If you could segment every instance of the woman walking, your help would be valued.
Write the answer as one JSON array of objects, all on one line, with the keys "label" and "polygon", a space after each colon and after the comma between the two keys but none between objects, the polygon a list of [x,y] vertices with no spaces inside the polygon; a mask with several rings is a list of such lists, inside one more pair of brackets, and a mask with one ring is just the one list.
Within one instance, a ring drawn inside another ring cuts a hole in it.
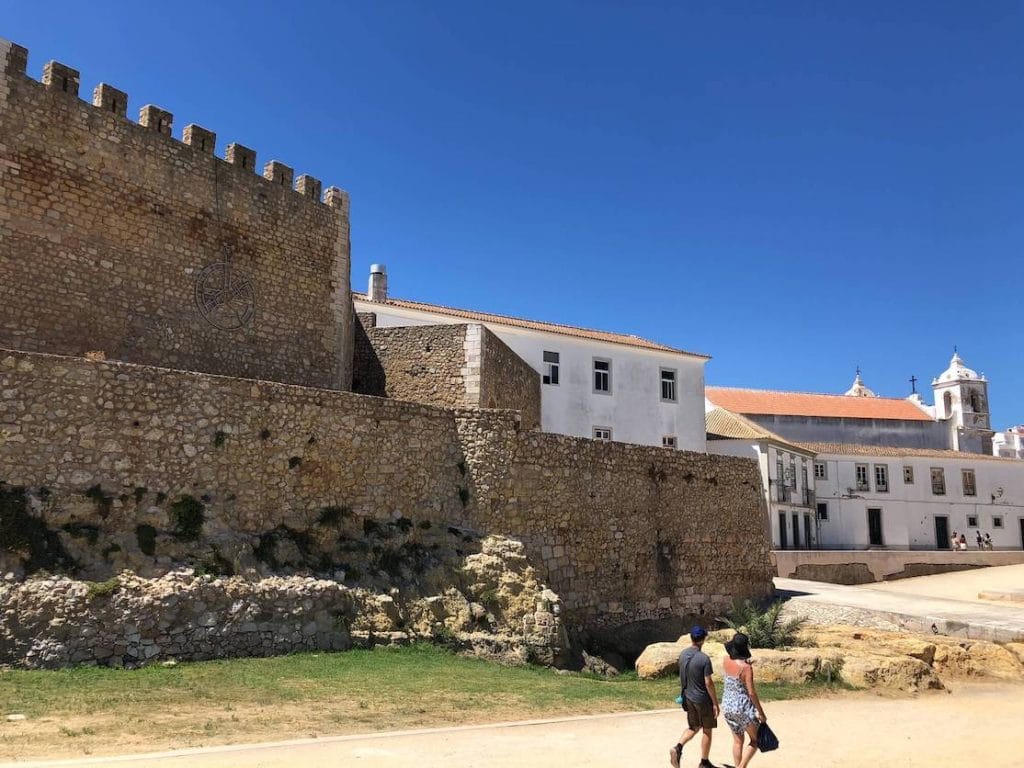
[{"label": "woman walking", "polygon": [[[748,637],[740,632],[724,645],[728,655],[724,662],[724,692],[720,710],[734,737],[733,756],[735,768],[746,768],[758,748],[758,727],[761,722],[766,722],[766,716],[755,689]],[[744,733],[749,739],[749,743],[744,747]]]}]

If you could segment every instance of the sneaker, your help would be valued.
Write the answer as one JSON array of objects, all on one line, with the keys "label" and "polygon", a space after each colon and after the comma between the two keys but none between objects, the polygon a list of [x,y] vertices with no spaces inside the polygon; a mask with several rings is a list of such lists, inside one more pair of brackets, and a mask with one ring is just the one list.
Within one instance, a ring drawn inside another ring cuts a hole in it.
[{"label": "sneaker", "polygon": [[673,768],[680,768],[680,751],[675,746],[670,749],[670,763]]},{"label": "sneaker", "polygon": [[719,768],[714,765],[711,761],[706,759],[702,759],[699,764],[699,768]]}]

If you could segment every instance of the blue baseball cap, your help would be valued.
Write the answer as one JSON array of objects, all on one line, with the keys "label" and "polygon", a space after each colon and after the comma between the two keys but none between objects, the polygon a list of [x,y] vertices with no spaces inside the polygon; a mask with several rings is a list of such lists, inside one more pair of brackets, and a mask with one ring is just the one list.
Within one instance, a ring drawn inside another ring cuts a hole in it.
[{"label": "blue baseball cap", "polygon": [[696,625],[691,628],[690,632],[690,636],[692,640],[696,641],[705,638],[707,635],[707,631],[702,626]]}]

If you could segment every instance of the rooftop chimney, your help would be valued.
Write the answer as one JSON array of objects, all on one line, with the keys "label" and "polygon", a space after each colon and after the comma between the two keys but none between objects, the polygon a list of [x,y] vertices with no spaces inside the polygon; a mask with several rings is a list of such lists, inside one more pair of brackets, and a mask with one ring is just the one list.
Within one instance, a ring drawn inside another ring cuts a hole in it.
[{"label": "rooftop chimney", "polygon": [[367,294],[369,301],[384,303],[387,299],[387,279],[386,266],[382,264],[372,264],[370,270],[369,285]]}]

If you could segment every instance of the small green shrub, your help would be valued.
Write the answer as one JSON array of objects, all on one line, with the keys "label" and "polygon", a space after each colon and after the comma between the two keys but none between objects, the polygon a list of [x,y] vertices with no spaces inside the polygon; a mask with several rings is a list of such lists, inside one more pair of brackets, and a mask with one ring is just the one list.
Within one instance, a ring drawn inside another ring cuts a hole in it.
[{"label": "small green shrub", "polygon": [[100,530],[98,526],[86,523],[72,522],[62,526],[63,530],[74,538],[85,538],[90,545],[95,545],[98,541]]},{"label": "small green shrub", "polygon": [[408,533],[413,527],[413,522],[409,519],[405,517],[401,517],[392,523],[392,525],[399,529],[403,533]]},{"label": "small green shrub", "polygon": [[202,502],[189,495],[184,495],[171,505],[169,512],[169,516],[172,527],[171,535],[182,541],[195,541],[200,537],[205,519],[205,507]]},{"label": "small green shrub", "polygon": [[100,516],[104,518],[108,517],[112,508],[113,496],[104,492],[100,484],[96,484],[85,491],[84,496],[93,501]]},{"label": "small green shrub", "polygon": [[221,430],[217,430],[214,435],[213,442],[214,447],[218,448],[222,447],[225,443],[227,438],[227,433]]},{"label": "small green shrub", "polygon": [[28,558],[24,566],[28,574],[43,570],[55,572],[65,569],[73,569],[76,564],[65,549],[57,533],[47,527],[43,520],[29,513],[26,489],[21,486],[9,486],[0,480],[0,549],[9,552],[27,552]]},{"label": "small green shrub", "polygon": [[270,438],[271,434],[270,430],[264,427],[259,434],[260,439],[265,441]]},{"label": "small green shrub", "polygon": [[163,504],[167,500],[168,496],[165,492],[157,492],[155,499],[156,505],[159,506]]},{"label": "small green shrub", "polygon": [[121,586],[118,576],[113,578],[103,582],[87,582],[87,596],[90,600],[112,596]]},{"label": "small green shrub", "polygon": [[140,504],[148,492],[148,488],[140,486],[134,488],[133,494],[136,504]]},{"label": "small green shrub", "polygon": [[156,546],[157,529],[151,525],[145,524],[140,524],[136,526],[136,536],[139,548],[146,556],[155,556]]},{"label": "small green shrub", "polygon": [[753,601],[747,600],[735,606],[731,615],[721,620],[730,628],[738,632],[742,632],[748,636],[751,647],[769,649],[795,645],[798,631],[806,623],[806,619],[799,618],[786,620],[781,619],[781,612],[785,603],[781,601],[774,602],[763,608]]},{"label": "small green shrub", "polygon": [[121,545],[115,543],[111,543],[104,548],[101,552],[102,556],[107,560],[111,554],[122,551]]},{"label": "small green shrub", "polygon": [[318,519],[318,524],[322,526],[338,526],[342,520],[352,516],[353,512],[351,508],[344,506],[331,505],[323,507],[320,511]]},{"label": "small green shrub", "polygon": [[370,518],[363,519],[363,531],[365,536],[375,536],[383,534],[384,531],[378,522]]},{"label": "small green shrub", "polygon": [[428,530],[432,527],[432,523],[428,520],[422,520],[417,526],[422,530]]}]

